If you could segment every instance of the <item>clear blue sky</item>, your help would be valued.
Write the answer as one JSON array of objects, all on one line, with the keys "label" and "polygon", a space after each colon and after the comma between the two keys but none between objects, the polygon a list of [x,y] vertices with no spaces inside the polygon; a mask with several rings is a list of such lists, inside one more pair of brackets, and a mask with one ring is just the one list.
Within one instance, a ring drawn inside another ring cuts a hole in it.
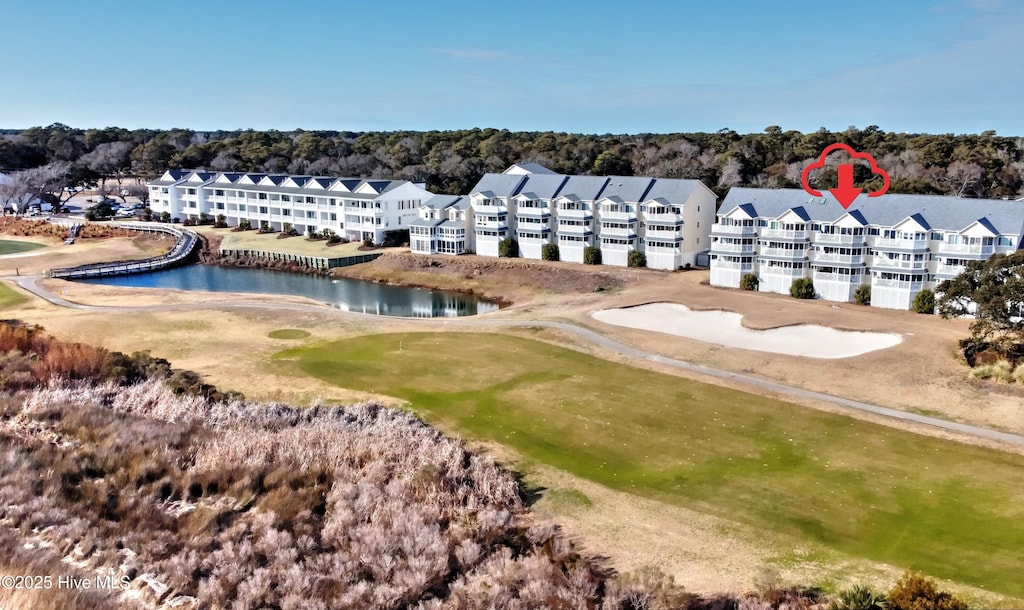
[{"label": "clear blue sky", "polygon": [[1017,0],[702,1],[487,1],[297,0],[292,3],[264,1],[33,0],[6,3],[3,9],[4,66],[0,78],[0,127],[24,127],[61,122],[76,127],[235,129],[429,130],[479,127],[600,133],[712,131],[727,127],[741,132],[760,131],[770,124],[803,131],[875,125],[891,131],[968,133],[992,129],[1003,135],[1024,136],[1024,74],[1021,61],[1024,32],[1024,3]]}]

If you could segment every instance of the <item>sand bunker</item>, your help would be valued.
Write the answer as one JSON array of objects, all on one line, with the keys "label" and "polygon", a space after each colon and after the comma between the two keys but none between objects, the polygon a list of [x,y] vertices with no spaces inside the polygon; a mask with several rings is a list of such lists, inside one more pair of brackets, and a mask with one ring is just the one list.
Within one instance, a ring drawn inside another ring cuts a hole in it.
[{"label": "sand bunker", "polygon": [[730,347],[792,355],[826,359],[846,358],[895,346],[903,340],[896,334],[842,331],[818,325],[797,325],[765,330],[754,330],[741,326],[742,314],[720,311],[694,311],[683,305],[671,303],[656,303],[629,308],[602,310],[590,314],[597,320],[614,325],[666,333]]}]

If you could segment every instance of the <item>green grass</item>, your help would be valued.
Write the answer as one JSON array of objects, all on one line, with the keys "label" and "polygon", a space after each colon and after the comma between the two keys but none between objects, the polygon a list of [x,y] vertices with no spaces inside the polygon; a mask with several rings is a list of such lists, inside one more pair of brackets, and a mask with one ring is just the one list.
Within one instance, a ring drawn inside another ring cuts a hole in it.
[{"label": "green grass", "polygon": [[25,252],[46,247],[46,245],[22,241],[12,240],[4,240],[0,239],[0,255],[4,255]]},{"label": "green grass", "polygon": [[26,302],[27,298],[21,294],[4,282],[0,282],[0,309],[11,307]]},{"label": "green grass", "polygon": [[611,487],[714,514],[761,528],[810,539],[832,549],[1023,598],[1024,582],[1020,577],[1024,532],[1024,457],[927,437],[729,389],[626,366],[529,339],[500,334],[412,333],[365,336],[278,353],[304,372],[338,386],[400,397],[427,419],[471,436],[505,443],[527,457]]},{"label": "green grass", "polygon": [[278,329],[268,333],[268,338],[279,339],[287,339],[285,340],[302,339],[311,336],[311,333],[307,331],[299,329]]}]

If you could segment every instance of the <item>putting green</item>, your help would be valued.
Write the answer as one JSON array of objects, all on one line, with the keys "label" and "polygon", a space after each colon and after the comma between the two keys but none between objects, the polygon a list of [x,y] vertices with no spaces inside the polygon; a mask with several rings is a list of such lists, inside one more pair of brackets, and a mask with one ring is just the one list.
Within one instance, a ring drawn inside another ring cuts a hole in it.
[{"label": "putting green", "polygon": [[312,334],[307,331],[299,329],[278,329],[268,333],[268,338],[290,340],[307,338]]},{"label": "putting green", "polygon": [[46,247],[45,245],[29,242],[13,240],[6,240],[0,239],[0,256],[9,254],[20,253],[42,248]]},{"label": "putting green", "polygon": [[526,456],[611,487],[710,513],[762,528],[807,538],[840,551],[1017,597],[1024,597],[1024,579],[1020,578],[1024,531],[1024,457],[936,439],[751,394],[613,363],[557,346],[509,335],[458,333],[408,333],[365,336],[278,353],[303,372],[341,387],[384,394],[407,400],[423,417],[471,436],[505,443]]}]

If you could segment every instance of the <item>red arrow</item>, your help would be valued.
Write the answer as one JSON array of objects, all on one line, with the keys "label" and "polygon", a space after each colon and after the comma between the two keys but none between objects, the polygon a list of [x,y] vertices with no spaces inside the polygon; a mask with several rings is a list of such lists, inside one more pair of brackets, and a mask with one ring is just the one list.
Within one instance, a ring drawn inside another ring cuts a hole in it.
[{"label": "red arrow", "polygon": [[853,170],[854,166],[851,164],[840,164],[838,167],[838,186],[829,190],[844,209],[848,208],[863,190],[854,186]]}]

